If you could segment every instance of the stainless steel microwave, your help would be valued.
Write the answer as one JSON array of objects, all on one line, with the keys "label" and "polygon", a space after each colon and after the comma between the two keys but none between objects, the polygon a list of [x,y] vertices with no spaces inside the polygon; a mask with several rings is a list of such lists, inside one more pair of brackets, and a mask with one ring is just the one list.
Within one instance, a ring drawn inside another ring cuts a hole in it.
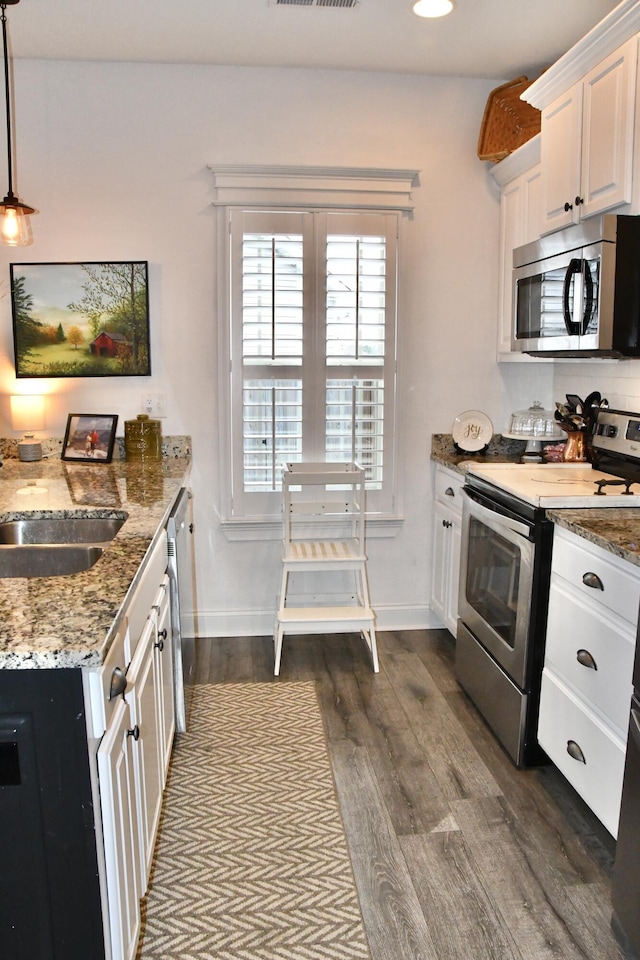
[{"label": "stainless steel microwave", "polygon": [[640,357],[640,217],[605,214],[589,219],[514,250],[512,349],[537,356],[558,357]]}]

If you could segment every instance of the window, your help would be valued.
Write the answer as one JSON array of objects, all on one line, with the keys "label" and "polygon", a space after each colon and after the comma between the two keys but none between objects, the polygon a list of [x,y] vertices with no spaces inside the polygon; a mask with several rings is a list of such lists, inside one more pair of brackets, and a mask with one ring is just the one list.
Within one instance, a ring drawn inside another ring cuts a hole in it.
[{"label": "window", "polygon": [[220,273],[228,282],[224,304],[226,334],[223,339],[225,394],[223,399],[231,466],[228,484],[228,519],[263,519],[280,517],[282,468],[286,461],[315,460],[358,461],[367,471],[367,514],[392,515],[395,507],[395,427],[398,236],[401,211],[397,204],[390,209],[322,209],[315,205],[291,207],[284,209],[263,203],[250,205],[220,204],[225,242],[219,253]]}]

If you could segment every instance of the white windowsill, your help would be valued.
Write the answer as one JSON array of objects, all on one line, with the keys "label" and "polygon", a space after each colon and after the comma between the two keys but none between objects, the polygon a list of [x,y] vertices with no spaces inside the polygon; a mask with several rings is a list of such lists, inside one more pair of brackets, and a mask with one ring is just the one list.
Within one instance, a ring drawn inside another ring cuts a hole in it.
[{"label": "white windowsill", "polygon": [[[283,526],[281,518],[272,518],[266,519],[253,518],[249,519],[229,519],[221,521],[221,527],[228,541],[253,541],[282,540]],[[377,516],[366,520],[366,536],[371,539],[388,538],[394,538],[402,528],[404,521],[404,517],[392,516]]]}]

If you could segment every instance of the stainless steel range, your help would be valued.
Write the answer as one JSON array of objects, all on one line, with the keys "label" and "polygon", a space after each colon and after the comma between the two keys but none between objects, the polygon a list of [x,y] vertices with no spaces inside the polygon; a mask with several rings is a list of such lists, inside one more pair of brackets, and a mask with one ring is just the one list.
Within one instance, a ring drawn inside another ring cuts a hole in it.
[{"label": "stainless steel range", "polygon": [[470,465],[464,488],[459,608],[456,650],[456,676],[518,767],[546,761],[536,738],[540,683],[543,661],[553,534],[553,523],[545,517],[547,508],[640,507],[640,414],[608,409],[599,411],[593,438],[594,463]]}]

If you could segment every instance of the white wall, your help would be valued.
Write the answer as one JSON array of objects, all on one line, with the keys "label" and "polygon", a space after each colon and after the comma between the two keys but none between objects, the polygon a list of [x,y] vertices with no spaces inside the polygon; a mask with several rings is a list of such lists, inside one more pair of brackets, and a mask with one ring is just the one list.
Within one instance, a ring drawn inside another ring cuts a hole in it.
[{"label": "white wall", "polygon": [[[497,432],[506,427],[509,413],[537,399],[548,405],[552,398],[552,364],[495,364],[498,250],[498,193],[485,164],[476,159],[476,141],[491,82],[327,71],[18,61],[15,65],[18,192],[41,212],[33,217],[34,245],[18,253],[0,251],[0,276],[7,291],[9,262],[145,259],[150,263],[152,378],[48,381],[47,432],[60,437],[69,411],[118,413],[122,421],[139,412],[142,389],[165,392],[168,410],[163,432],[193,436],[200,633],[271,633],[279,573],[279,542],[228,543],[219,527],[216,335],[214,313],[212,183],[208,163],[297,164],[415,168],[421,171],[414,218],[403,225],[404,276],[400,309],[400,440],[405,525],[397,537],[369,542],[372,598],[383,626],[427,624],[430,575],[432,470],[429,458],[431,433],[449,432],[455,415],[471,407],[488,412]],[[9,393],[14,392],[10,301],[0,300],[0,435],[12,435],[7,418]]]},{"label": "white wall", "polygon": [[640,413],[640,359],[619,361],[591,360],[558,362],[554,369],[554,400],[564,401],[566,393],[575,393],[583,399],[594,390],[598,390],[608,401],[611,408]]}]

